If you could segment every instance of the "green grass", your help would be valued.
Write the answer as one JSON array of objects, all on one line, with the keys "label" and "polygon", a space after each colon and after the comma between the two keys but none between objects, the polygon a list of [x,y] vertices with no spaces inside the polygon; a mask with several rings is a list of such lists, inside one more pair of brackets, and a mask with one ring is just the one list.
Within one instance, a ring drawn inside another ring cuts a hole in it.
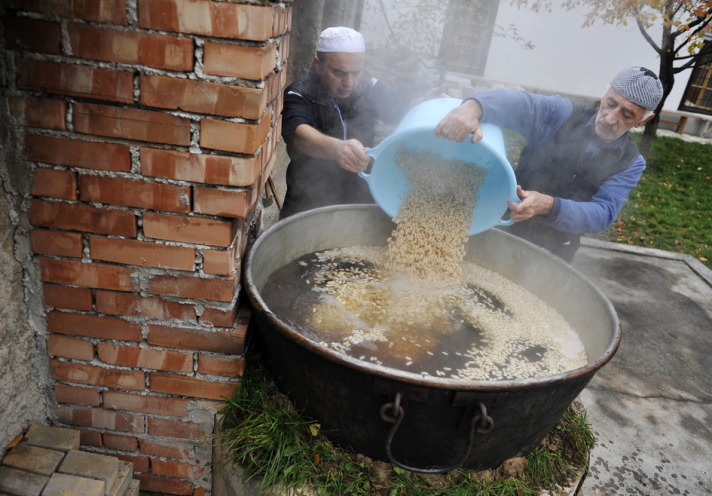
[{"label": "green grass", "polygon": [[709,267],[712,260],[712,145],[685,141],[676,138],[659,136],[655,140],[648,159],[648,165],[637,188],[632,191],[629,200],[612,226],[606,231],[595,236],[599,239],[689,254],[696,258]]},{"label": "green grass", "polygon": [[[691,255],[710,268],[712,259],[712,144],[689,142],[674,137],[658,136],[654,142],[647,160],[647,167],[638,186],[630,193],[629,200],[620,213],[616,221],[605,231],[588,235],[594,238],[631,245],[659,249]],[[515,168],[523,141],[519,135],[508,130],[504,132],[507,156]],[[639,141],[641,134],[633,133],[634,140]]]},{"label": "green grass", "polygon": [[239,388],[224,408],[223,428],[219,441],[223,444],[230,463],[242,465],[245,470],[245,479],[260,478],[262,492],[277,487],[291,489],[307,486],[323,496],[377,495],[382,496],[532,496],[540,493],[540,489],[562,484],[572,475],[575,467],[585,469],[595,441],[582,408],[572,405],[561,420],[539,447],[530,454],[523,469],[518,475],[496,476],[496,471],[477,472],[465,469],[457,469],[443,475],[426,475],[411,473],[385,462],[378,462],[333,446],[319,430],[318,424],[301,416],[278,391],[266,372],[258,355],[249,354],[247,367]]}]

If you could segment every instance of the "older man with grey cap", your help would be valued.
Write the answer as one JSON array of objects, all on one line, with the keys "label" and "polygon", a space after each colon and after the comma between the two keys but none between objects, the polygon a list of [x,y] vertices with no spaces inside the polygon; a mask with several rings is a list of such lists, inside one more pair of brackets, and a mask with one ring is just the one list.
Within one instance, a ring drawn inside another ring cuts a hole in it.
[{"label": "older man with grey cap", "polygon": [[282,133],[290,160],[286,174],[287,190],[280,218],[321,206],[350,203],[374,203],[367,184],[357,173],[366,169],[370,162],[364,150],[374,145],[377,120],[394,124],[414,104],[426,98],[442,96],[442,88],[435,88],[422,97],[400,91],[393,91],[374,78],[366,76],[364,71],[365,43],[361,34],[348,27],[330,27],[320,34],[316,55],[306,76],[290,84],[285,90],[282,117]]},{"label": "older man with grey cap", "polygon": [[577,107],[568,99],[558,96],[546,96],[525,92],[497,90],[475,94],[447,115],[436,127],[436,135],[460,142],[471,134],[472,143],[482,138],[481,122],[489,122],[518,131],[526,140],[516,171],[520,203],[509,203],[511,218],[516,222],[505,229],[546,249],[570,262],[580,244],[580,234],[602,231],[611,225],[628,199],[629,192],[636,187],[645,167],[645,161],[628,134],[629,129],[641,126],[651,119],[663,93],[661,82],[651,70],[637,66],[624,69],[613,78],[597,109]]}]

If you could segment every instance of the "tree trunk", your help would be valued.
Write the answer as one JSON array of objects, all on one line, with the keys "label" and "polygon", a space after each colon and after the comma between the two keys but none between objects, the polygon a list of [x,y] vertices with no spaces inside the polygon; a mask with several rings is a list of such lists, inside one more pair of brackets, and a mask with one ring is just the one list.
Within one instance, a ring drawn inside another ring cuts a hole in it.
[{"label": "tree trunk", "polygon": [[659,121],[659,114],[656,113],[655,117],[646,123],[640,143],[638,146],[639,152],[647,159],[655,137],[657,132]]},{"label": "tree trunk", "polygon": [[292,29],[290,35],[290,42],[289,65],[287,71],[287,84],[303,76],[307,71],[315,54],[318,43],[318,39],[322,29],[322,21],[324,10],[325,0],[299,0],[294,2],[293,9]]},{"label": "tree trunk", "polygon": [[663,96],[655,111],[655,116],[646,124],[640,144],[638,148],[643,157],[647,158],[655,138],[659,123],[660,117],[665,101],[673,89],[674,83],[675,40],[671,33],[672,25],[664,25],[661,42],[661,49],[659,50],[660,62],[659,72],[658,76],[661,82],[663,90]]}]

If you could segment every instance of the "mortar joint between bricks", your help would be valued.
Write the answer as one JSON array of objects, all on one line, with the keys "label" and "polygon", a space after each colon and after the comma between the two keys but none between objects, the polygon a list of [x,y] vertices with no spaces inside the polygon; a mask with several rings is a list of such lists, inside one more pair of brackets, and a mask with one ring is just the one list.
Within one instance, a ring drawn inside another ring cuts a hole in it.
[{"label": "mortar joint between bricks", "polygon": [[135,29],[138,28],[138,0],[127,0],[126,4],[127,22],[129,26]]},{"label": "mortar joint between bricks", "polygon": [[190,149],[200,149],[199,145],[200,143],[200,129],[201,127],[200,120],[194,120],[192,119],[190,123],[191,132]]}]

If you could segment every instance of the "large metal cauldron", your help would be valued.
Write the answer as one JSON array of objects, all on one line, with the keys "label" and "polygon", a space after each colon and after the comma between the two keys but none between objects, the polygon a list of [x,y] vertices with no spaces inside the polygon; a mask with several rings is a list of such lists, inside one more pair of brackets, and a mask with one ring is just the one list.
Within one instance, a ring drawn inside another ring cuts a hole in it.
[{"label": "large metal cauldron", "polygon": [[619,322],[611,303],[588,279],[566,263],[533,245],[499,230],[490,230],[471,237],[467,245],[466,259],[500,273],[537,295],[561,313],[579,333],[589,358],[586,367],[544,378],[501,381],[473,381],[423,376],[362,361],[346,356],[304,337],[267,308],[259,293],[268,278],[278,268],[308,253],[333,248],[362,245],[383,246],[395,225],[377,206],[349,205],[322,208],[291,217],[275,224],[255,241],[247,257],[244,276],[247,292],[255,310],[261,344],[279,386],[305,414],[319,421],[323,430],[332,441],[376,459],[389,460],[405,469],[421,472],[443,472],[459,466],[474,468],[494,468],[508,458],[526,454],[540,443],[592,377],[614,354],[620,342]]}]

